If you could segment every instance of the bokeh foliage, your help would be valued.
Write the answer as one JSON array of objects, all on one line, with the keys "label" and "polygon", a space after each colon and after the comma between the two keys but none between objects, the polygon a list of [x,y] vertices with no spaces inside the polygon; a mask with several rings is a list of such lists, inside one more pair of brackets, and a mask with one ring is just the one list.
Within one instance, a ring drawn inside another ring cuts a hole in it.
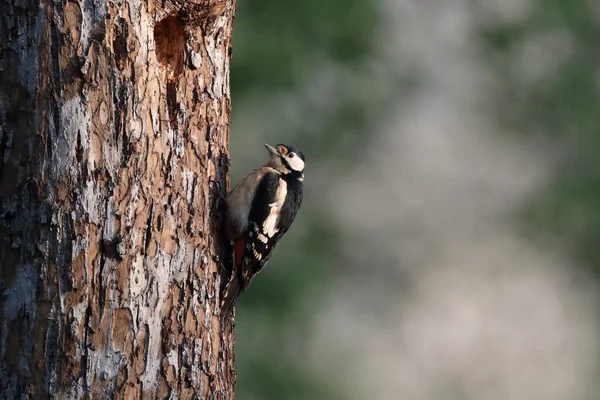
[{"label": "bokeh foliage", "polygon": [[[477,50],[495,78],[493,111],[499,124],[546,144],[540,152],[554,152],[557,174],[526,207],[521,217],[527,236],[558,240],[579,260],[585,271],[600,272],[600,187],[600,113],[597,10],[591,2],[582,0],[532,0],[523,19],[486,18],[485,2],[469,2],[470,6],[481,11],[481,23],[477,32]],[[359,79],[369,74],[368,63],[376,48],[376,29],[380,21],[376,2],[365,0],[293,0],[281,1],[252,0],[239,2],[235,25],[231,79],[233,104],[232,156],[238,156],[244,147],[235,145],[246,135],[244,111],[257,108],[256,101],[271,101],[264,107],[271,107],[282,95],[296,97],[305,121],[299,122],[277,114],[284,122],[285,138],[305,150],[309,169],[320,162],[351,163],[371,133],[365,128],[384,110],[394,91],[392,87],[388,97],[369,92],[369,78]],[[318,194],[309,192],[298,220],[267,267],[240,301],[236,314],[237,327],[236,362],[238,373],[238,399],[349,399],[348,393],[316,371],[307,370],[309,328],[319,302],[344,260],[338,249],[340,237],[335,223],[320,206]],[[565,38],[568,54],[549,75],[536,80],[527,75],[515,61],[522,57],[523,45],[536,38],[553,35]],[[316,83],[322,68],[330,70],[328,94],[334,93],[333,99],[311,97],[305,88]],[[234,163],[233,182],[250,167]],[[266,119],[265,131],[281,129]],[[307,172],[307,185],[315,173],[314,169]],[[271,137],[278,137],[278,132],[270,132]]]},{"label": "bokeh foliage", "polygon": [[[585,0],[536,1],[529,16],[518,23],[499,23],[481,28],[482,49],[492,68],[504,83],[499,89],[499,104],[506,105],[499,110],[498,117],[501,123],[507,124],[519,131],[547,140],[548,146],[557,155],[556,166],[558,172],[551,184],[542,191],[527,208],[525,220],[529,233],[543,232],[548,239],[558,240],[570,250],[582,266],[599,278],[600,268],[600,187],[600,111],[598,49],[599,32],[596,6]],[[545,32],[559,32],[568,38],[568,55],[557,70],[547,79],[542,82],[528,82],[520,77],[520,70],[508,67],[515,51],[527,37],[543,34]]]},{"label": "bokeh foliage", "polygon": [[[238,3],[234,31],[231,79],[233,108],[232,155],[236,156],[236,140],[241,140],[247,127],[239,123],[245,110],[256,106],[255,101],[284,94],[298,98],[307,123],[284,122],[285,132],[280,135],[274,133],[275,140],[296,144],[305,151],[309,168],[307,180],[315,173],[314,168],[320,160],[341,161],[359,146],[370,107],[358,100],[354,90],[358,88],[351,70],[359,69],[372,51],[377,15],[376,5],[367,0],[288,0],[284,1],[252,0]],[[239,302],[236,312],[236,365],[238,373],[237,396],[241,399],[342,399],[348,397],[341,389],[318,372],[306,368],[310,363],[307,345],[315,310],[332,276],[332,260],[339,259],[335,223],[320,209],[319,198],[307,190],[303,207],[293,229],[288,233],[267,267],[268,273],[263,272]],[[327,91],[335,93],[335,106],[319,107],[306,91],[307,81],[319,75],[322,67],[341,70]],[[240,177],[249,166],[233,164],[232,181]],[[264,120],[265,129],[271,122]]]},{"label": "bokeh foliage", "polygon": [[233,46],[235,52],[231,68],[231,80],[234,99],[243,97],[245,92],[251,90],[268,90],[276,88],[290,88],[298,84],[302,74],[316,58],[324,55],[333,62],[351,64],[362,58],[370,50],[375,15],[372,3],[365,0],[339,0],[325,1],[311,0],[307,1],[297,0],[280,1],[255,0],[238,3]]}]

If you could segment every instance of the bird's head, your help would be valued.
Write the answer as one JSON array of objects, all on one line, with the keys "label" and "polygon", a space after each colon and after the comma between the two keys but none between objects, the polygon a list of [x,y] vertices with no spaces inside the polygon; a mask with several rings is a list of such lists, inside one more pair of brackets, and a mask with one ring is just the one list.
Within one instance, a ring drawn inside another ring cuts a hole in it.
[{"label": "bird's head", "polygon": [[273,168],[284,175],[288,175],[297,176],[299,180],[303,180],[303,173],[305,166],[305,157],[301,150],[294,146],[279,144],[275,146],[264,144],[270,155],[267,165]]}]

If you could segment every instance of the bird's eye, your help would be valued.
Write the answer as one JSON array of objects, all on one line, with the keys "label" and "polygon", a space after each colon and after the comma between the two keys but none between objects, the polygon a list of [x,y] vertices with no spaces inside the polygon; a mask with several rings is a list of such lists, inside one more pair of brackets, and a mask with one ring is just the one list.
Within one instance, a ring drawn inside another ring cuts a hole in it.
[{"label": "bird's eye", "polygon": [[290,153],[288,156],[288,158],[294,158],[295,157],[295,153]]}]

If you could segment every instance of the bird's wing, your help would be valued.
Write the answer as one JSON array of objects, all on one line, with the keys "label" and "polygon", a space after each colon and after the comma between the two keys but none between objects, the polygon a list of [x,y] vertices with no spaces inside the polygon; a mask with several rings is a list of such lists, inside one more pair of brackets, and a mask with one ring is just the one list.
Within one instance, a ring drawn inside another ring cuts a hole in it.
[{"label": "bird's wing", "polygon": [[244,253],[241,264],[241,269],[243,284],[243,289],[247,288],[252,278],[261,270],[268,260],[276,246],[280,234],[279,223],[281,210],[284,204],[287,192],[287,183],[276,173],[270,173],[265,175],[260,184],[255,195],[249,212],[247,233]]}]

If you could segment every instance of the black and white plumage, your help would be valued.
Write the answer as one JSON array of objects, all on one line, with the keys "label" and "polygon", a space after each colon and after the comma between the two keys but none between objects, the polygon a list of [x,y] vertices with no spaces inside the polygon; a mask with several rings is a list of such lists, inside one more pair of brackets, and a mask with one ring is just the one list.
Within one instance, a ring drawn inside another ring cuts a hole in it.
[{"label": "black and white plumage", "polygon": [[239,182],[230,192],[227,197],[227,210],[225,220],[228,237],[234,244],[235,257],[231,278],[224,290],[222,298],[222,321],[226,318],[238,297],[249,285],[254,276],[262,269],[271,256],[280,239],[289,229],[302,203],[305,160],[303,153],[294,146],[280,144],[274,147],[264,144],[270,154],[268,162],[262,167],[255,170]]}]

